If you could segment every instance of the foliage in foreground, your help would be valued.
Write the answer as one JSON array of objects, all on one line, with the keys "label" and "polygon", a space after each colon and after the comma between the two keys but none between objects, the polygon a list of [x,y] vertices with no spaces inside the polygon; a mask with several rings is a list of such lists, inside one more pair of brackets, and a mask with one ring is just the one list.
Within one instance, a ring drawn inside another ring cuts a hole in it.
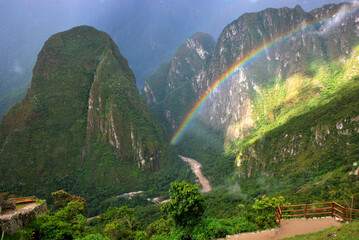
[{"label": "foliage in foreground", "polygon": [[180,182],[173,182],[169,191],[171,200],[170,202],[164,204],[162,209],[166,213],[172,218],[177,226],[181,227],[185,227],[192,226],[196,224],[203,214],[205,209],[204,201],[204,197],[200,194],[198,190],[198,185],[194,186],[186,182],[178,183]]},{"label": "foliage in foreground", "polygon": [[78,202],[74,201],[67,204],[67,206],[55,213],[51,213],[40,215],[31,225],[33,228],[33,235],[35,235],[37,239],[73,239],[79,237],[84,237],[89,231],[88,227],[86,227],[86,218],[82,215],[85,211],[84,202]]},{"label": "foliage in foreground", "polygon": [[[93,219],[89,224],[83,215],[85,211],[84,202],[72,201],[65,206],[54,213],[48,213],[40,216],[32,223],[28,227],[17,232],[18,239],[72,239],[95,240],[109,240],[122,239],[126,240],[143,239],[186,239],[201,240],[218,238],[222,238],[226,236],[244,232],[249,232],[271,227],[275,224],[274,212],[278,205],[286,204],[284,197],[264,197],[253,204],[249,203],[245,205],[241,204],[240,198],[236,198],[226,206],[226,211],[235,211],[224,218],[221,214],[219,216],[211,214],[224,205],[217,205],[216,201],[211,200],[211,198],[205,197],[198,191],[198,186],[194,186],[186,182],[173,182],[169,191],[170,197],[173,200],[162,206],[163,217],[150,223],[147,228],[143,226],[142,219],[145,215],[139,216],[138,208],[128,208],[127,206],[117,207],[110,207],[99,218]],[[228,201],[228,195],[222,195],[220,191],[214,194],[221,195],[222,201]],[[55,198],[56,194],[52,194]],[[153,213],[152,209],[149,213]]]}]

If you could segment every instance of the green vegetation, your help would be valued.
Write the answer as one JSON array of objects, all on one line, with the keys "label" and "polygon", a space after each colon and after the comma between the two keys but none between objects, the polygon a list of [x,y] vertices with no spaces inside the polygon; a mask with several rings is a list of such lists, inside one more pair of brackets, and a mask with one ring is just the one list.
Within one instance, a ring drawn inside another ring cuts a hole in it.
[{"label": "green vegetation", "polygon": [[254,210],[253,218],[254,221],[259,227],[264,228],[272,228],[276,226],[276,218],[275,214],[278,207],[278,206],[287,205],[289,204],[285,201],[283,197],[274,198],[264,197],[262,199],[258,200],[254,203],[252,207]]},{"label": "green vegetation", "polygon": [[[171,184],[170,195],[171,201],[162,206],[162,208],[165,214],[162,219],[156,221],[149,225],[146,231],[146,236],[151,239],[210,239],[224,237],[227,235],[242,232],[254,231],[258,229],[257,225],[249,221],[246,217],[237,215],[232,217],[219,219],[206,212],[213,210],[214,205],[207,205],[207,202],[199,192],[197,186],[193,186],[185,182],[175,182]],[[214,209],[219,210],[219,208]]]},{"label": "green vegetation", "polygon": [[51,194],[54,199],[54,203],[53,204],[55,209],[58,209],[63,208],[69,203],[74,201],[81,202],[85,205],[84,206],[85,212],[87,212],[87,207],[86,200],[83,198],[78,196],[72,195],[62,190],[57,190],[59,191],[54,192]]},{"label": "green vegetation", "polygon": [[[32,195],[35,191],[40,198],[50,199],[50,193],[62,189],[85,197],[88,202],[89,214],[94,215],[103,211],[109,206],[101,206],[103,201],[119,194],[132,191],[145,190],[154,195],[167,191],[170,182],[183,179],[182,175],[186,170],[176,151],[168,143],[169,141],[163,129],[149,111],[136,87],[134,76],[126,60],[120,53],[117,47],[108,35],[89,26],[81,26],[52,36],[45,44],[37,59],[30,88],[22,102],[13,107],[4,117],[0,125],[0,165],[8,167],[0,169],[0,189],[20,195]],[[51,200],[47,203],[52,204]]]},{"label": "green vegetation", "polygon": [[[194,186],[185,182],[172,182],[169,194],[173,200],[162,206],[162,213],[159,209],[159,206],[150,205],[142,208],[128,208],[127,206],[117,207],[110,207],[98,218],[93,219],[91,222],[87,222],[83,214],[86,213],[85,202],[73,201],[67,203],[66,206],[61,207],[55,212],[50,212],[39,217],[25,228],[15,232],[14,237],[17,239],[199,239],[210,239],[224,237],[229,234],[234,234],[240,232],[254,231],[259,229],[258,225],[250,221],[243,213],[246,207],[241,207],[241,210],[232,216],[220,219],[208,212],[215,206],[209,203],[198,191],[198,186]],[[61,191],[58,191],[52,194],[57,200],[68,199],[60,196],[69,196]],[[152,220],[148,215],[158,214],[158,218]],[[269,205],[273,208],[276,200],[271,199]],[[253,211],[253,207],[249,205],[247,211]],[[12,239],[12,237],[5,235],[5,239]]]},{"label": "green vegetation", "polygon": [[193,186],[186,182],[178,183],[180,182],[173,182],[169,191],[171,201],[163,205],[163,211],[169,215],[174,221],[177,227],[186,227],[195,225],[204,213],[204,199],[202,195],[198,192],[198,186]]},{"label": "green vegetation", "polygon": [[348,60],[335,63],[313,63],[305,74],[297,74],[284,81],[278,79],[254,96],[253,117],[256,121],[256,129],[252,129],[251,135],[233,142],[226,150],[237,155],[236,164],[240,166],[237,170],[238,174],[236,178],[241,188],[242,193],[251,198],[265,194],[272,196],[285,195],[288,200],[298,203],[328,200],[335,200],[343,203],[349,199],[351,194],[359,191],[358,176],[348,174],[354,170],[353,163],[357,162],[358,136],[358,94],[359,90],[358,71],[359,67],[356,59],[359,54],[359,48],[356,48]]},{"label": "green vegetation", "polygon": [[[210,35],[199,32],[192,36],[183,44],[178,48],[171,62],[163,64],[157,69],[155,73],[147,78],[146,83],[151,88],[151,93],[143,92],[143,94],[148,102],[149,108],[159,122],[161,122],[165,127],[169,135],[173,135],[174,130],[178,127],[197,100],[198,93],[192,83],[194,77],[199,69],[208,64],[215,44],[213,39]],[[198,48],[204,50],[201,57],[197,51]]]},{"label": "green vegetation", "polygon": [[209,127],[204,123],[197,119],[194,119],[191,123],[191,125],[183,135],[180,140],[175,146],[180,155],[195,159],[202,164],[202,171],[213,187],[222,186],[229,181],[233,173],[233,164],[235,160],[235,155],[229,152],[226,153],[223,145],[224,137],[222,133]]}]

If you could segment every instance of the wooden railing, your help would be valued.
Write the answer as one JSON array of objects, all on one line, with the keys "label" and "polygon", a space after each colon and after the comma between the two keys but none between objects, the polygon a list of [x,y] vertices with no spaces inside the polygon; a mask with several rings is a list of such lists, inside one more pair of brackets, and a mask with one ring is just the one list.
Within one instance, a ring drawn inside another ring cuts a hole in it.
[{"label": "wooden railing", "polygon": [[346,208],[339,204],[335,202],[327,202],[323,203],[304,204],[298,205],[291,205],[279,206],[276,213],[277,222],[280,224],[281,219],[285,217],[302,217],[306,218],[309,216],[329,216],[333,217],[335,216],[343,220],[355,221],[359,221],[359,209],[354,209]]},{"label": "wooden railing", "polygon": [[37,197],[33,196],[29,196],[27,197],[23,197],[13,198],[9,198],[8,201],[12,201],[16,203],[14,204],[28,203],[35,202],[39,199]]}]

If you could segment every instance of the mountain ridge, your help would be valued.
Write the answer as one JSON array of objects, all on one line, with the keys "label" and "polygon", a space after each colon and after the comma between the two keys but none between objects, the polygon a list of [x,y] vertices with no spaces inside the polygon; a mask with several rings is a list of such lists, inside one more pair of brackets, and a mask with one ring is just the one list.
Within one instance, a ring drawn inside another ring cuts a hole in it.
[{"label": "mountain ridge", "polygon": [[[93,195],[97,197],[102,188],[106,189],[104,197],[119,192],[127,191],[151,185],[151,183],[146,183],[152,176],[152,172],[160,172],[173,171],[173,178],[177,177],[182,164],[176,153],[171,147],[163,130],[150,113],[137,88],[134,75],[126,60],[121,54],[116,45],[107,34],[88,26],[81,26],[54,35],[46,42],[38,57],[33,73],[32,83],[24,99],[7,113],[0,124],[0,142],[1,146],[0,159],[1,166],[8,166],[1,169],[0,185],[2,189],[22,193],[44,195],[62,188],[78,193],[85,192],[83,196],[88,196],[87,188],[93,188]],[[158,186],[165,185],[170,183],[165,181]]]},{"label": "mountain ridge", "polygon": [[[203,106],[199,118],[207,124],[225,133],[228,139],[233,140],[238,137],[245,136],[250,128],[255,127],[254,122],[250,116],[252,111],[251,107],[253,99],[252,95],[259,89],[275,83],[276,78],[285,79],[297,72],[305,71],[309,64],[319,58],[328,61],[334,60],[342,54],[346,55],[350,54],[352,48],[358,41],[358,31],[356,27],[355,14],[343,16],[345,8],[356,7],[348,3],[328,4],[319,9],[315,9],[307,14],[299,5],[294,8],[267,9],[257,13],[246,13],[225,27],[218,39],[209,63],[201,69],[197,69],[196,75],[189,80],[198,100],[222,74],[236,62],[248,56],[253,49],[271,42],[286,33],[296,30],[298,25],[306,27],[311,22],[319,22],[312,27],[297,32],[275,44],[271,48],[267,49],[254,60],[243,66],[232,76],[232,80],[227,82],[210,97]],[[169,132],[175,131],[186,116],[172,122],[172,128]],[[148,81],[146,86],[147,92],[156,91],[152,89]],[[242,127],[238,127],[239,119],[243,119]],[[342,27],[335,22],[341,20]],[[153,104],[148,98],[147,103]],[[165,115],[163,109],[161,114]],[[255,66],[264,66],[260,68]]]},{"label": "mountain ridge", "polygon": [[[320,142],[322,150],[318,150],[315,132],[325,135],[321,130],[326,128],[335,133],[336,120],[342,122],[351,118],[355,119],[357,115],[354,108],[358,73],[357,47],[359,43],[358,6],[350,3],[330,4],[306,13],[298,6],[294,8],[267,9],[258,13],[245,14],[226,26],[218,39],[209,63],[186,82],[196,94],[192,106],[208,91],[213,91],[209,87],[235,63],[249,57],[254,49],[273,42],[273,45],[231,74],[231,80],[227,80],[209,96],[195,116],[186,126],[186,130],[181,132],[182,138],[175,145],[180,154],[195,158],[202,163],[204,172],[209,174],[208,178],[217,184],[226,180],[217,171],[227,172],[227,178],[242,187],[241,194],[250,197],[256,197],[266,193],[273,195],[282,186],[281,193],[286,195],[296,191],[292,189],[304,187],[305,183],[312,183],[299,198],[310,197],[313,191],[322,191],[325,186],[318,183],[328,175],[341,177],[336,183],[344,186],[344,182],[353,182],[355,178],[348,179],[348,174],[355,157],[356,121],[349,122],[351,139],[340,133],[330,135],[331,140]],[[312,109],[316,109],[324,115],[323,109],[335,110],[330,105],[339,106],[341,100],[343,111],[337,113],[342,117],[328,122],[328,128],[317,121],[309,115],[321,117]],[[165,111],[158,111],[161,106],[146,100],[156,111],[156,117],[165,124],[169,133],[176,132],[187,115],[183,115],[170,125],[165,117]],[[167,94],[180,95],[191,91],[178,88]],[[304,147],[300,152],[287,148],[298,142]],[[305,132],[305,140],[291,134],[291,130]],[[312,165],[316,162],[320,162],[322,168],[316,172]],[[207,136],[217,136],[216,140],[203,140]],[[299,118],[303,121],[298,129],[295,124]],[[347,152],[337,157],[339,149],[343,149]],[[218,144],[224,145],[225,153],[219,148]],[[284,155],[291,160],[286,161],[279,157]],[[158,91],[151,88],[149,81],[148,91]],[[213,158],[204,151],[213,152]],[[338,142],[340,146],[336,147],[332,142]],[[355,192],[355,183],[350,189]],[[283,129],[287,129],[285,134],[281,135]],[[340,97],[344,97],[348,101],[342,101]],[[292,150],[297,154],[291,156]],[[179,111],[175,108],[169,111]],[[349,92],[354,95],[351,99]],[[275,42],[276,38],[282,41]],[[219,164],[225,168],[220,169]],[[329,200],[328,196],[322,197]],[[271,136],[278,132],[275,137]]]}]

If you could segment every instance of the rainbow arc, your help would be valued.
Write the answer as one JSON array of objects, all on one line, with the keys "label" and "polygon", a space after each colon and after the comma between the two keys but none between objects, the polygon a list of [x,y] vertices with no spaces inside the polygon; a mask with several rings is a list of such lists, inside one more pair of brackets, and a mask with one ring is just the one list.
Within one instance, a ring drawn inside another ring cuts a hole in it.
[{"label": "rainbow arc", "polygon": [[[233,65],[225,72],[215,81],[211,85],[208,90],[204,93],[191,109],[172,138],[171,140],[171,144],[176,144],[185,131],[187,130],[191,122],[199,111],[203,105],[213,92],[230,79],[239,69],[243,67],[256,57],[261,54],[265,51],[271,48],[275,45],[285,40],[298,33],[306,31],[316,26],[316,25],[335,18],[337,15],[330,15],[332,16],[327,16],[320,19],[313,20],[312,22],[306,22],[301,24],[292,30],[260,46],[253,50],[244,57]],[[343,14],[347,15],[352,13],[358,11],[358,4],[352,4],[352,7],[347,9]]]}]

